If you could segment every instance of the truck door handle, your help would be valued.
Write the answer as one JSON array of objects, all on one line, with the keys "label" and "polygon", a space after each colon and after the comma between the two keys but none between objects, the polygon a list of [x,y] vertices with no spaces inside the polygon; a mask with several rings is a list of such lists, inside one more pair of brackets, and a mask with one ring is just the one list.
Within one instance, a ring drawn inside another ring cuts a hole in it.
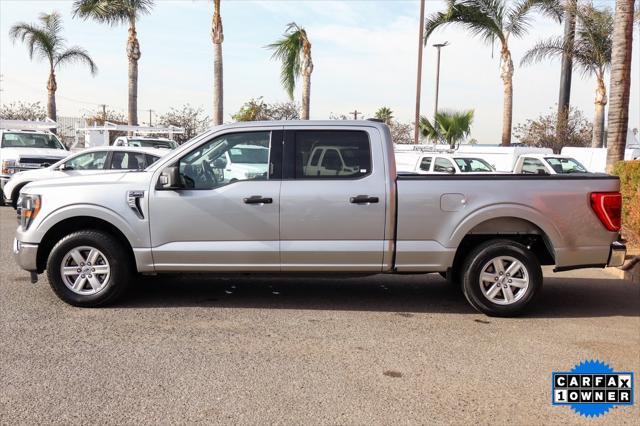
[{"label": "truck door handle", "polygon": [[263,198],[263,197],[259,195],[255,195],[247,198],[244,198],[243,200],[245,204],[272,204],[274,199],[270,198]]},{"label": "truck door handle", "polygon": [[374,203],[378,203],[380,198],[376,197],[372,197],[367,195],[356,195],[358,196],[350,197],[350,203],[357,204]]}]

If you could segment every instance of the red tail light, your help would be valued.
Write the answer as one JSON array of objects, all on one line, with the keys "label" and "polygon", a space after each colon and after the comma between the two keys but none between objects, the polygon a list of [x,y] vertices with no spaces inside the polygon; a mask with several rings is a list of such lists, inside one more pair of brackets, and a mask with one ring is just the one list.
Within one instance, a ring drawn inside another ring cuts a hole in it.
[{"label": "red tail light", "polygon": [[621,214],[622,200],[620,192],[598,192],[596,193],[591,193],[591,207],[605,228],[610,231],[619,231],[621,227]]}]

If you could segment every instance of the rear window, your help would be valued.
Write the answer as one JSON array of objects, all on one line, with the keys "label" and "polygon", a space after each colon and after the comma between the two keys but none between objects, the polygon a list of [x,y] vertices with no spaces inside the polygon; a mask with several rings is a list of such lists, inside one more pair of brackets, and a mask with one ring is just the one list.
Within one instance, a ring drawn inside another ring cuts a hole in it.
[{"label": "rear window", "polygon": [[367,133],[362,131],[337,131],[296,131],[295,136],[295,176],[299,179],[350,179],[357,178],[367,175],[371,172],[371,152],[369,139]]},{"label": "rear window", "polygon": [[162,140],[148,139],[130,139],[128,142],[128,146],[137,147],[145,147],[160,148],[173,149],[177,147],[177,144],[173,141]]},{"label": "rear window", "polygon": [[23,132],[17,132],[13,133],[7,132],[2,134],[1,148],[38,148],[59,149],[64,150],[65,148],[55,136],[50,134],[42,134]]}]

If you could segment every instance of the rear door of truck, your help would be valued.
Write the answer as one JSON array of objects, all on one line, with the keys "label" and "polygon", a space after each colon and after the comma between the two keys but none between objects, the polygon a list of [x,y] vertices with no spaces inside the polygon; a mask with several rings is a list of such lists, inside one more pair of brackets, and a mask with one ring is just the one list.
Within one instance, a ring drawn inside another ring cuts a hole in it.
[{"label": "rear door of truck", "polygon": [[[292,126],[285,129],[283,153],[283,178],[280,196],[280,246],[282,271],[365,271],[378,272],[382,269],[385,232],[386,196],[385,173],[382,156],[382,140],[379,131],[372,127],[321,126],[313,128]],[[318,174],[318,167],[309,167],[311,154],[321,148],[326,152],[319,167],[324,171]],[[339,152],[343,161],[329,157],[328,152]]]}]

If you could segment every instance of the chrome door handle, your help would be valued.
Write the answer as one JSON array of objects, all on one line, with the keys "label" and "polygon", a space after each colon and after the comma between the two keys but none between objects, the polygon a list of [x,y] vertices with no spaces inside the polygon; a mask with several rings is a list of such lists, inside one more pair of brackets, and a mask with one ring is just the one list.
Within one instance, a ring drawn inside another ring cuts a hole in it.
[{"label": "chrome door handle", "polygon": [[247,198],[244,198],[243,200],[245,204],[272,204],[274,199],[270,198],[263,198],[263,197],[259,195],[255,195]]},{"label": "chrome door handle", "polygon": [[380,198],[376,197],[372,197],[367,195],[356,195],[358,196],[353,196],[349,198],[350,203],[357,204],[378,203]]}]

